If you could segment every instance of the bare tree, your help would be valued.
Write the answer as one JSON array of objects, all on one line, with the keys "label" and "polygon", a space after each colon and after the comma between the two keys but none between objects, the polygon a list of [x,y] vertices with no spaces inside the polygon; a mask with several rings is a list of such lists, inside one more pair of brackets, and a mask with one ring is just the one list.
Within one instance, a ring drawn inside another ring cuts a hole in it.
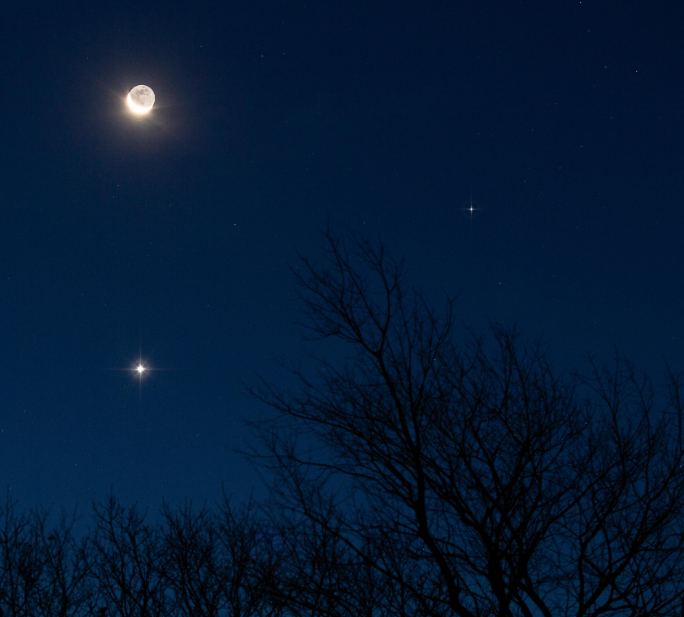
[{"label": "bare tree", "polygon": [[275,563],[273,549],[269,539],[263,535],[260,519],[251,504],[237,510],[232,507],[228,499],[224,499],[217,511],[204,508],[195,513],[189,504],[177,511],[165,506],[162,511],[165,522],[164,543],[165,576],[181,614],[199,617],[251,617],[275,614],[268,604],[268,586]]},{"label": "bare tree", "polygon": [[339,513],[334,504],[321,493],[308,494],[308,503],[316,503],[318,513],[315,519],[292,517],[286,509],[274,508],[273,513],[278,512],[278,533],[283,542],[279,545],[280,565],[272,589],[271,604],[285,608],[285,614],[295,617],[376,617],[385,616],[402,617],[424,614],[414,595],[404,593],[401,587],[389,583],[377,566],[381,562],[392,563],[395,569],[402,572],[406,581],[411,581],[415,588],[420,588],[426,581],[422,580],[422,572],[410,571],[413,564],[393,543],[374,538],[372,542],[350,547],[347,540],[340,533],[344,523],[338,519]]},{"label": "bare tree", "polygon": [[283,606],[276,606],[272,600],[283,595],[275,592],[276,571],[281,559],[274,532],[265,532],[265,522],[251,503],[235,509],[226,498],[213,509],[205,507],[196,511],[189,505],[174,510],[165,504],[156,522],[151,522],[135,505],[126,508],[112,493],[105,502],[93,505],[93,526],[77,541],[71,532],[76,517],[62,517],[56,526],[48,527],[48,513],[40,511],[17,512],[15,503],[9,499],[0,508],[0,617],[174,617],[178,615],[193,617],[278,617],[285,614]]},{"label": "bare tree", "polygon": [[213,617],[219,615],[226,603],[221,584],[221,557],[219,553],[219,534],[212,511],[204,509],[196,513],[188,506],[176,512],[165,505],[162,512],[167,524],[164,536],[164,558],[166,563],[165,574],[173,591],[177,604],[186,615]]},{"label": "bare tree", "polygon": [[[318,359],[315,375],[296,370],[301,387],[286,392],[264,383],[253,392],[277,412],[274,418],[257,426],[269,452],[259,461],[270,465],[277,478],[273,489],[290,520],[300,525],[299,548],[308,537],[317,549],[297,569],[304,574],[320,558],[318,577],[291,577],[291,600],[309,598],[310,615],[342,615],[340,598],[328,594],[328,606],[312,599],[319,590],[335,588],[324,576],[339,576],[338,563],[368,564],[393,598],[404,598],[411,608],[403,614],[465,617],[518,616],[680,615],[684,590],[683,512],[684,504],[681,380],[672,376],[665,401],[656,400],[649,382],[638,380],[630,366],[618,357],[612,371],[596,366],[588,378],[559,377],[554,372],[541,345],[523,345],[515,331],[493,326],[489,342],[472,336],[461,348],[454,343],[454,304],[449,299],[443,316],[430,308],[422,295],[406,285],[402,264],[390,260],[382,246],[353,238],[351,251],[341,240],[329,236],[329,258],[321,268],[304,259],[296,274],[305,312],[303,323],[312,338],[343,344],[348,359],[338,363]],[[386,604],[379,600],[368,615],[384,614]]]},{"label": "bare tree", "polygon": [[113,494],[102,504],[94,504],[93,511],[95,526],[89,537],[89,559],[88,570],[93,586],[93,601],[91,609],[96,615],[104,617],[166,617],[174,614],[172,598],[165,580],[162,533],[158,525],[146,522],[145,516],[135,505],[127,508],[120,504]]},{"label": "bare tree", "polygon": [[49,511],[16,512],[16,504],[8,495],[6,503],[0,506],[0,615],[16,617],[70,617],[83,614],[87,606],[86,577],[86,563],[83,543],[75,541],[72,528],[77,516],[69,517],[63,514],[55,526],[48,526]]}]

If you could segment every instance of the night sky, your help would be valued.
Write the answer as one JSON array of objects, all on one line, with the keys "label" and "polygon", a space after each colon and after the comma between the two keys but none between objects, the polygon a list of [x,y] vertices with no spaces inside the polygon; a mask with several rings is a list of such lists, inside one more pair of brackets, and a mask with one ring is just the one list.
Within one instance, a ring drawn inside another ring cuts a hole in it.
[{"label": "night sky", "polygon": [[[264,412],[241,385],[259,373],[286,386],[289,377],[279,368],[309,351],[298,325],[292,274],[298,252],[318,261],[324,257],[324,229],[382,239],[394,256],[405,257],[410,280],[437,304],[444,290],[458,296],[458,323],[482,333],[491,321],[517,325],[526,340],[543,337],[559,370],[582,367],[586,352],[608,361],[615,345],[660,384],[665,360],[676,370],[684,369],[683,271],[684,40],[678,2],[582,0],[567,1],[387,2],[377,0],[308,2],[264,0],[199,2],[16,2],[4,8],[0,28],[0,146],[0,482],[23,507],[83,505],[104,498],[112,486],[120,498],[156,507],[162,500],[212,502],[225,490],[241,499],[262,485],[258,472],[237,451],[253,441],[243,422]],[[150,115],[134,116],[124,104],[128,91],[139,83],[152,87],[157,100]],[[153,370],[139,382],[132,368],[141,358]],[[472,198],[478,204],[477,218],[464,211]]]}]

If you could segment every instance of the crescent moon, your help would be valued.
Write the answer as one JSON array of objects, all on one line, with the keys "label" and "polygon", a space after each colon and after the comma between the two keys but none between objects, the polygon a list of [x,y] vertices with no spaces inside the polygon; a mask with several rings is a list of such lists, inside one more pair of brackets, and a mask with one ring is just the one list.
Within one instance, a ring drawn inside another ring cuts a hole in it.
[{"label": "crescent moon", "polygon": [[151,110],[155,100],[155,96],[153,90],[147,86],[143,85],[138,85],[129,92],[127,98],[127,103],[132,111],[137,114],[146,114]]}]

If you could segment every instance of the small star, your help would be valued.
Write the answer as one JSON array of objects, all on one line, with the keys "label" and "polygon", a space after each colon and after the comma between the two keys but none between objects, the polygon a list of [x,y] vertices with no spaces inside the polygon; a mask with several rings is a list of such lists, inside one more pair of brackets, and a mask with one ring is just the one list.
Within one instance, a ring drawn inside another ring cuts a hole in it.
[{"label": "small star", "polygon": [[135,370],[141,375],[146,370],[144,366],[141,364],[139,364],[136,368]]},{"label": "small star", "polygon": [[467,202],[466,202],[465,206],[462,210],[467,217],[472,221],[479,213],[481,209],[477,203],[472,198]]}]

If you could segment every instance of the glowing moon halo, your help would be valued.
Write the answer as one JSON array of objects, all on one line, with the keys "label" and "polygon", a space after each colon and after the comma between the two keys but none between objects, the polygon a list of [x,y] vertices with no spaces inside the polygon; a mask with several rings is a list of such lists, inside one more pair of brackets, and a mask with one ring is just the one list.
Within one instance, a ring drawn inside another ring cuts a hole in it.
[{"label": "glowing moon halo", "polygon": [[153,91],[150,87],[143,85],[138,85],[129,92],[127,98],[127,103],[132,111],[137,114],[145,114],[149,112],[154,104],[155,100],[155,96]]}]

